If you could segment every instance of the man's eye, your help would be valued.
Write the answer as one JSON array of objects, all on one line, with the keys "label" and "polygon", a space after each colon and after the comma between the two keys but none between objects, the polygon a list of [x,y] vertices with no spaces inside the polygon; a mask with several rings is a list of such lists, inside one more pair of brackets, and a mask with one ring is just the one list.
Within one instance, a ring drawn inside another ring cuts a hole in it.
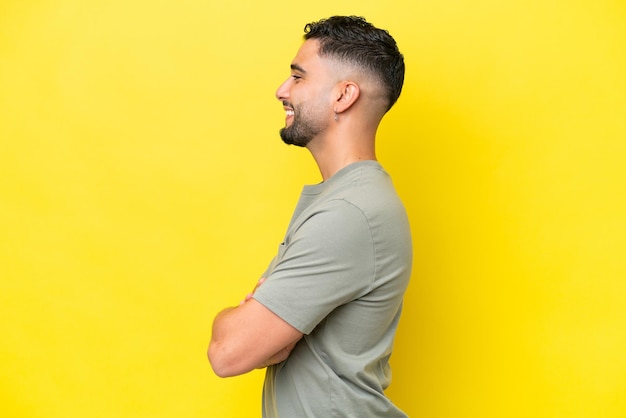
[{"label": "man's eye", "polygon": [[290,76],[295,80],[298,80],[302,78],[301,76],[295,75]]}]

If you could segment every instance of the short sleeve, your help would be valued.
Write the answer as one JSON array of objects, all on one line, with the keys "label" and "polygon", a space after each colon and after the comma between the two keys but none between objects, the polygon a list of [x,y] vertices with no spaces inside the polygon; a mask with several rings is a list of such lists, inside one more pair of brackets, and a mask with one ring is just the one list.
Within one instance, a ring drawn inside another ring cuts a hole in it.
[{"label": "short sleeve", "polygon": [[254,298],[277,315],[303,333],[308,334],[330,313],[336,308],[367,293],[371,289],[375,275],[375,257],[371,231],[367,219],[358,207],[344,200],[339,199],[330,201],[303,220],[280,246],[273,268],[266,280],[255,292]]}]

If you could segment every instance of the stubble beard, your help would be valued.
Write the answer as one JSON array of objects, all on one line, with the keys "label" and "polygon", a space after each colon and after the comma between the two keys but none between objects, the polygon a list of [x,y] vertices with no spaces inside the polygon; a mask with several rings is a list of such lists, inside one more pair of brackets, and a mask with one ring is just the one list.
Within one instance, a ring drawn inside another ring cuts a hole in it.
[{"label": "stubble beard", "polygon": [[311,113],[303,112],[296,110],[294,114],[294,118],[291,125],[283,128],[280,131],[281,138],[285,144],[301,147],[306,147],[313,138],[323,131],[320,123],[314,120],[310,117]]}]

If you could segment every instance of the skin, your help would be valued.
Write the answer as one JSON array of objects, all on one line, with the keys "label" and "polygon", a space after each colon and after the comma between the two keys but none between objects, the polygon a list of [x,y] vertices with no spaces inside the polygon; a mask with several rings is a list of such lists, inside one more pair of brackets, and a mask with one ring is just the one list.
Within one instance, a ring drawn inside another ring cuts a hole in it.
[{"label": "skin", "polygon": [[[286,359],[295,345],[301,338],[303,334],[252,298],[251,293],[236,307],[227,308],[219,313],[214,320],[212,336],[208,351],[208,356],[214,372],[221,377],[228,377],[246,373],[254,369],[266,367],[280,362]],[[263,282],[261,278],[257,287]]]},{"label": "skin", "polygon": [[[286,111],[294,110],[295,115],[286,115],[285,128],[289,128],[296,122],[311,124],[313,135],[303,144],[311,153],[317,164],[323,179],[327,180],[338,171],[352,163],[364,160],[376,160],[375,149],[375,137],[378,126],[387,109],[387,103],[380,86],[373,78],[350,66],[318,55],[319,45],[318,40],[310,39],[303,43],[291,65],[291,75],[277,90],[276,97],[283,105]],[[214,319],[211,339],[207,354],[214,371],[218,376],[225,377],[238,375],[284,361],[301,338],[303,334],[276,315],[253,298],[254,291],[264,282],[262,278],[249,295],[237,306],[224,309]]]}]

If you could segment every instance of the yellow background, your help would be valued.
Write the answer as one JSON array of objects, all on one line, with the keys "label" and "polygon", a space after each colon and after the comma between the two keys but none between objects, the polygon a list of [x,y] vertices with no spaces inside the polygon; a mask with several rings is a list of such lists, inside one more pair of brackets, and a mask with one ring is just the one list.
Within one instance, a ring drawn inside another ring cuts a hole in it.
[{"label": "yellow background", "polygon": [[391,31],[405,54],[408,69],[404,92],[379,131],[379,158],[392,175],[410,213],[415,243],[415,266],[392,363],[395,377],[387,394],[412,417],[559,417],[614,418],[626,416],[626,10],[622,0],[563,0],[321,1],[300,3],[241,1],[157,1],[3,0],[0,9],[0,417],[259,417],[262,371],[224,381],[213,375],[205,356],[213,315],[223,307],[237,303],[252,287],[280,242],[302,184],[320,181],[307,151],[284,146],[277,135],[285,114],[272,94],[286,76],[306,22],[334,14],[358,14]]}]

